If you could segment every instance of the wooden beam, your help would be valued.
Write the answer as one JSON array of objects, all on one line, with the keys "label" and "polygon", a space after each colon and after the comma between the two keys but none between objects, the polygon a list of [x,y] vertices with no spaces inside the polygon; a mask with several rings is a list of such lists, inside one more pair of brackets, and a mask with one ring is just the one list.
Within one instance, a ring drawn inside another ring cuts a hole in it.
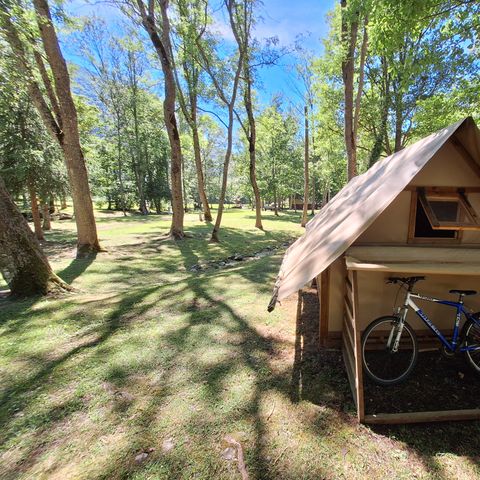
[{"label": "wooden beam", "polygon": [[323,271],[320,276],[320,327],[319,331],[320,343],[323,347],[326,343],[326,340],[328,336],[329,309],[330,277],[330,269],[329,267]]},{"label": "wooden beam", "polygon": [[464,207],[472,218],[474,222],[474,223],[479,224],[479,218],[476,212],[467,197],[464,191],[460,191],[459,194],[461,201],[462,202]]},{"label": "wooden beam", "polygon": [[453,421],[480,419],[480,409],[466,409],[464,410],[427,411],[423,412],[395,413],[391,414],[382,413],[371,415],[366,415],[364,418],[364,423],[369,424],[397,424],[420,423],[430,422]]},{"label": "wooden beam", "polygon": [[355,373],[355,377],[357,401],[357,417],[359,422],[363,423],[365,414],[364,399],[363,372],[363,365],[361,351],[361,340],[360,329],[358,323],[359,306],[358,303],[358,290],[357,271],[348,272],[351,279],[352,287],[352,300],[353,306],[354,328],[354,337]]},{"label": "wooden beam", "polygon": [[416,210],[417,212],[417,200],[418,196],[416,187],[411,193],[411,197],[409,217],[408,234],[407,243],[411,243],[414,240],[415,236]]},{"label": "wooden beam", "polygon": [[451,136],[451,142],[452,144],[474,173],[480,178],[480,166],[460,141],[454,136]]},{"label": "wooden beam", "polygon": [[440,227],[440,224],[435,213],[431,207],[429,203],[426,198],[425,193],[422,189],[418,193],[418,198],[424,210],[433,229]]},{"label": "wooden beam", "polygon": [[350,359],[348,351],[348,347],[343,340],[342,345],[342,352],[344,363],[346,369],[347,375],[355,406],[357,408],[357,402],[355,384],[355,373],[350,362]]},{"label": "wooden beam", "polygon": [[[460,191],[467,193],[480,193],[480,187],[455,187],[423,186],[427,195],[433,195],[445,193],[456,193]],[[419,186],[409,185],[402,191],[416,192]]]}]

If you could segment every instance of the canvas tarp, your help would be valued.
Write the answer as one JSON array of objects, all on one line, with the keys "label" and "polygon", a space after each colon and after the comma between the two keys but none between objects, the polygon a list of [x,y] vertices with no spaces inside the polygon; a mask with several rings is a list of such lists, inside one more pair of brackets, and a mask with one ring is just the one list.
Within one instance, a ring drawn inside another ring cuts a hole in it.
[{"label": "canvas tarp", "polygon": [[460,142],[468,138],[468,149],[475,158],[480,144],[477,127],[471,118],[467,118],[437,132],[378,162],[363,174],[353,178],[347,185],[308,222],[305,234],[287,249],[275,285],[272,299],[269,306],[270,311],[274,308],[275,304],[301,288],[330,265],[334,261],[366,230],[411,181],[414,177],[457,130],[461,130]]}]

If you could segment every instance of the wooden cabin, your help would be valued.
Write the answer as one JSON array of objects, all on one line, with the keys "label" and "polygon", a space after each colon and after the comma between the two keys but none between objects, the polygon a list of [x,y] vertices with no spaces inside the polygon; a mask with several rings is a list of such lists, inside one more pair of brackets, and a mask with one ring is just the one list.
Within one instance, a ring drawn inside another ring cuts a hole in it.
[{"label": "wooden cabin", "polygon": [[[465,410],[446,412],[420,412],[414,415],[395,414],[372,416],[365,415],[360,340],[363,330],[375,318],[393,313],[397,289],[385,283],[389,276],[426,275],[426,280],[417,284],[416,289],[426,295],[455,300],[448,292],[451,288],[480,289],[480,133],[472,118],[467,118],[429,136],[375,164],[365,173],[351,180],[307,225],[305,234],[287,250],[275,286],[270,308],[316,278],[319,300],[319,341],[323,347],[342,348],[344,360],[357,409],[358,421],[368,423],[394,423],[448,419],[480,418],[480,410]],[[440,329],[451,330],[453,313],[439,305],[419,301],[421,307]],[[410,311],[406,320],[415,328],[419,340],[426,344],[432,339],[424,324]],[[465,303],[475,311],[480,310],[480,295],[467,298]]]}]

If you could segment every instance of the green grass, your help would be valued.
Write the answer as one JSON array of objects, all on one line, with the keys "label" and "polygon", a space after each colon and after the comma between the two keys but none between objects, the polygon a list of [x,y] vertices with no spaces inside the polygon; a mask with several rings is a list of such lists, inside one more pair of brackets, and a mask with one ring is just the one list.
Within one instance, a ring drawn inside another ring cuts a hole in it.
[{"label": "green grass", "polygon": [[[243,444],[249,477],[266,479],[479,478],[478,438],[480,431],[478,423],[372,429],[355,424],[352,401],[341,365],[328,365],[311,375],[303,371],[303,389],[294,381],[295,327],[295,298],[268,315],[266,309],[282,253],[232,267],[199,274],[188,271],[192,265],[206,260],[223,259],[235,253],[250,254],[300,235],[299,216],[284,213],[279,219],[266,213],[264,233],[254,229],[252,211],[227,210],[219,245],[207,243],[211,226],[200,223],[195,215],[187,215],[186,229],[192,237],[177,243],[161,240],[170,225],[168,217],[121,216],[103,213],[98,216],[99,235],[108,252],[92,260],[74,260],[74,223],[57,221],[44,246],[56,271],[79,290],[65,297],[0,302],[0,478],[97,479],[239,479],[236,463],[223,459],[224,435],[231,435]],[[173,438],[173,449],[164,452],[161,445]],[[140,452],[150,452],[143,462],[134,461]]]}]

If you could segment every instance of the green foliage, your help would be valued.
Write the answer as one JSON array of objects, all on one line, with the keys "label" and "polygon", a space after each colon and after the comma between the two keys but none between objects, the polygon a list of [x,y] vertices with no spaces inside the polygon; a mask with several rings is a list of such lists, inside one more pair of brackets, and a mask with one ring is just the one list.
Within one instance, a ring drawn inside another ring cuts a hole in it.
[{"label": "green foliage", "polygon": [[58,146],[47,133],[26,90],[19,81],[18,72],[13,68],[10,56],[4,56],[0,61],[0,76],[3,80],[0,84],[0,174],[11,194],[15,197],[26,194],[30,184],[42,201],[47,202],[50,197],[64,197],[68,192],[68,183],[65,169]]},{"label": "green foliage", "polygon": [[[287,199],[293,195],[301,195],[303,188],[303,142],[300,136],[298,121],[293,112],[283,111],[281,104],[277,100],[272,106],[268,107],[259,114],[256,119],[257,129],[257,138],[256,149],[258,186],[265,203],[273,203],[276,199],[279,205],[281,200]],[[252,199],[252,193],[249,178],[249,169],[248,146],[243,142],[236,163],[236,173],[242,178],[237,183],[238,195]]]}]

